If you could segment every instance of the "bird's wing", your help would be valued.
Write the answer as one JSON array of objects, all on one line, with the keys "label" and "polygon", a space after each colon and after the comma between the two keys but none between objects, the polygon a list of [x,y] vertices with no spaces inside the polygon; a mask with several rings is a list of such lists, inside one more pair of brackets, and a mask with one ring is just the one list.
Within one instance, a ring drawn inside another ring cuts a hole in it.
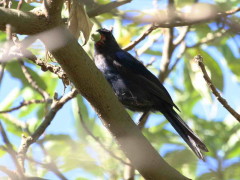
[{"label": "bird's wing", "polygon": [[119,51],[115,53],[116,57],[115,60],[122,66],[129,71],[132,72],[138,76],[136,76],[141,82],[141,83],[145,85],[146,89],[147,89],[156,96],[177,108],[179,110],[178,108],[173,102],[168,92],[162,84],[146,67],[140,62],[127,52],[123,51]]}]

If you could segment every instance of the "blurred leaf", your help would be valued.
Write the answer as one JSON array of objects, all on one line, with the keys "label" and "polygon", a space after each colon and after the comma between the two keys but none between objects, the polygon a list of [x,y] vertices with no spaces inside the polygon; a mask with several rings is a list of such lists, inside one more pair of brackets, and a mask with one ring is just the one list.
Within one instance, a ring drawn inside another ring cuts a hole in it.
[{"label": "blurred leaf", "polygon": [[20,91],[18,87],[17,87],[13,89],[7,94],[5,99],[1,100],[0,107],[0,111],[2,110],[6,110],[12,107],[13,104],[17,98],[20,94]]},{"label": "blurred leaf", "polygon": [[90,180],[87,178],[81,177],[77,177],[79,178],[76,178],[76,180]]},{"label": "blurred leaf", "polygon": [[205,65],[209,70],[211,74],[211,76],[210,76],[212,81],[216,88],[217,88],[221,91],[223,91],[224,83],[223,74],[221,69],[218,63],[217,64],[217,60],[212,57],[212,56],[205,51],[200,51],[200,53],[203,57],[204,59],[204,63]]},{"label": "blurred leaf", "polygon": [[22,128],[21,128],[14,123],[15,119],[14,117],[9,114],[0,114],[0,119],[3,120],[7,128],[6,129],[8,133],[11,133],[17,136],[21,137],[22,133],[23,133]]},{"label": "blurred leaf", "polygon": [[[202,92],[204,98],[204,95],[209,94],[206,92],[209,92],[208,87],[206,88],[208,89],[204,90],[202,88],[207,86],[207,85],[204,79],[203,80],[203,75],[198,66],[197,63],[192,60],[192,59],[195,55],[199,54],[203,56],[205,66],[208,71],[209,69],[209,72],[208,73],[212,81],[216,88],[217,88],[221,91],[223,91],[224,83],[223,74],[221,69],[219,65],[213,57],[205,51],[201,50],[203,49],[198,49],[194,48],[196,49],[191,49],[187,51],[191,56],[192,58],[187,61],[191,66],[191,71],[193,71],[192,78],[193,76],[192,82],[197,90],[203,91]],[[205,83],[205,85],[200,83],[200,82]],[[210,71],[210,75],[209,73]]]},{"label": "blurred leaf", "polygon": [[240,81],[240,70],[239,72],[240,66],[240,59],[235,57],[230,47],[226,44],[222,44],[222,45],[217,47],[224,57],[227,64],[230,70],[237,76],[239,81]]},{"label": "blurred leaf", "polygon": [[219,178],[216,172],[211,172],[203,174],[201,176],[196,179],[198,180],[219,180]]},{"label": "blurred leaf", "polygon": [[193,55],[190,55],[190,57],[186,55],[186,58],[184,58],[186,63],[186,66],[184,70],[185,72],[185,76],[186,78],[190,78],[191,84],[190,82],[186,82],[184,83],[186,87],[187,87],[189,92],[193,91],[197,91],[201,96],[204,99],[211,103],[212,100],[210,91],[204,79],[201,71],[197,64],[192,60]]},{"label": "blurred leaf", "polygon": [[195,32],[197,36],[197,40],[198,38],[197,42],[201,41],[201,40],[207,36],[207,34],[212,32],[211,28],[207,25],[209,24],[200,24],[192,26],[193,32]]},{"label": "blurred leaf", "polygon": [[84,41],[83,45],[85,45],[87,42],[91,33],[92,28],[93,26],[93,24],[89,18],[84,8],[83,4],[79,3],[81,2],[77,0],[73,0],[71,6],[69,16],[69,20],[68,25],[69,29],[76,38],[78,39],[80,35],[80,31],[81,32],[83,33]]},{"label": "blurred leaf", "polygon": [[79,136],[82,140],[87,140],[85,139],[87,135],[86,130],[85,130],[80,122],[79,111],[80,111],[82,117],[81,117],[84,122],[88,128],[89,130],[93,132],[93,128],[95,125],[95,119],[89,117],[88,110],[83,100],[83,97],[81,96],[77,96],[72,102],[72,108],[75,121],[76,125],[77,132]]},{"label": "blurred leaf", "polygon": [[[7,63],[6,68],[8,72],[12,75],[12,77],[16,78],[20,80],[24,86],[30,86],[25,77],[23,73],[19,63],[17,61],[14,61]],[[38,85],[39,87],[45,90],[47,87],[45,83],[37,73],[31,69],[27,67],[26,67],[31,75]]]},{"label": "blurred leaf", "polygon": [[179,151],[173,151],[166,154],[165,157],[166,161],[172,166],[177,169],[182,170],[180,171],[184,173],[184,175],[194,177],[195,175],[196,170],[197,166],[197,159],[193,153],[190,153],[190,150],[186,149]]},{"label": "blurred leaf", "polygon": [[0,32],[0,42],[6,41],[6,33],[2,32]]},{"label": "blurred leaf", "polygon": [[235,180],[239,179],[240,175],[240,162],[233,164],[230,166],[229,166],[226,168],[225,169],[223,172],[224,176],[225,179],[229,179],[230,180],[230,179]]},{"label": "blurred leaf", "polygon": [[1,147],[3,147],[1,144],[0,148],[0,157],[3,157],[7,152],[3,150],[2,149]]},{"label": "blurred leaf", "polygon": [[64,134],[48,134],[44,137],[44,141],[61,141],[70,142],[68,143],[72,142],[72,138],[68,135]]},{"label": "blurred leaf", "polygon": [[[22,11],[29,11],[33,9],[34,7],[35,9],[35,7],[28,3],[23,2],[21,8]],[[17,8],[19,1],[12,1],[12,5],[11,8],[16,9],[17,9]],[[31,1],[29,0],[27,0],[29,1]],[[34,0],[31,0],[32,1]]]}]

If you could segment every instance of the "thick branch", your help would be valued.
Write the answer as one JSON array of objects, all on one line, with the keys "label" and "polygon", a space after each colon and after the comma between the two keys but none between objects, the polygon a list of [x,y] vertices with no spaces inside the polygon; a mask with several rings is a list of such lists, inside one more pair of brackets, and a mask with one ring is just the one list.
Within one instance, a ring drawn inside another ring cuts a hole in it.
[{"label": "thick branch", "polygon": [[[182,175],[170,166],[160,157],[158,153],[141,133],[138,127],[134,123],[126,112],[122,105],[118,101],[111,88],[99,70],[98,71],[93,62],[71,34],[66,29],[62,35],[64,39],[68,37],[68,41],[63,47],[50,51],[60,64],[80,93],[89,101],[103,121],[104,124],[116,139],[123,151],[130,160],[134,167],[142,174],[145,179],[187,179]],[[42,39],[44,42],[48,39]]]},{"label": "thick branch", "polygon": [[19,34],[25,34],[30,35],[42,32],[43,31],[49,26],[46,21],[46,19],[42,16],[38,16],[31,12],[25,12],[13,9],[8,9],[0,7],[0,30],[5,30],[6,24],[11,24],[13,28],[13,32],[15,32]]},{"label": "thick branch", "polygon": [[62,7],[63,3],[63,0],[44,0],[44,6],[46,10],[46,14],[48,18],[50,15],[52,19],[54,17],[55,20],[60,20]]}]

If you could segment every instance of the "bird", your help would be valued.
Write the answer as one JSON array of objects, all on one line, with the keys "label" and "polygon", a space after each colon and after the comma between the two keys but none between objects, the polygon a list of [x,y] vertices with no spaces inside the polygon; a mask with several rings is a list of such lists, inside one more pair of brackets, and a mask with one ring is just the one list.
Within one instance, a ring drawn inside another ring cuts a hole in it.
[{"label": "bird", "polygon": [[170,95],[167,90],[155,75],[152,74],[142,63],[129,53],[121,48],[114,37],[111,30],[101,28],[91,35],[94,42],[94,62],[97,67],[102,73],[111,86],[119,101],[128,109],[138,112],[144,112],[151,111],[153,112],[160,111],[197,156],[200,159],[204,161],[204,157],[201,151],[208,152],[207,147],[182,119],[175,110],[180,110],[174,103]]}]

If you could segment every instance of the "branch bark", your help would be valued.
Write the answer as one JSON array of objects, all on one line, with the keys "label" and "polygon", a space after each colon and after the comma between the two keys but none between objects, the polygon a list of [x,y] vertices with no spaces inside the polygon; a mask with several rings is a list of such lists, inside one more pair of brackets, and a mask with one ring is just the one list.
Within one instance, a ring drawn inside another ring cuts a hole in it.
[{"label": "branch bark", "polygon": [[240,114],[239,114],[230,106],[226,100],[226,99],[223,98],[217,90],[215,86],[213,84],[209,76],[208,75],[203,62],[203,57],[199,55],[198,55],[194,57],[194,59],[197,63],[201,70],[202,71],[204,80],[205,80],[212,92],[218,100],[223,106],[226,110],[230,112],[235,119],[240,122]]},{"label": "branch bark", "polygon": [[15,32],[19,34],[25,34],[30,35],[42,32],[49,26],[47,22],[45,17],[41,15],[38,16],[32,12],[25,12],[18,10],[12,9],[8,9],[0,7],[0,20],[1,18],[0,25],[0,29],[4,31],[7,24],[11,24],[13,28],[13,32]]},{"label": "branch bark", "polygon": [[67,30],[62,34],[64,39],[69,38],[68,42],[63,47],[50,51],[60,64],[72,82],[82,95],[90,102],[105,126],[112,134],[115,138],[123,151],[130,160],[133,165],[142,175],[146,179],[187,179],[164,161],[159,155],[157,151],[153,148],[146,138],[142,134],[139,129],[134,123],[126,112],[122,105],[118,101],[111,88],[99,70],[97,69],[92,61],[75,39]]},{"label": "branch bark", "polygon": [[[188,179],[166,163],[159,155],[157,151],[153,148],[149,142],[142,134],[138,127],[134,123],[114,94],[110,86],[84,50],[78,43],[76,39],[66,30],[63,28],[61,32],[62,38],[67,40],[64,45],[55,49],[49,49],[53,56],[54,56],[75,86],[79,91],[91,104],[103,122],[105,126],[112,134],[114,136],[120,147],[130,160],[132,164],[142,175],[146,179]],[[10,23],[6,19],[7,15],[16,21],[10,20],[17,33],[32,34],[40,32],[57,25],[55,24],[50,24],[46,27],[46,23],[53,22],[55,18],[59,16],[49,11],[54,11],[54,8],[47,8],[47,18],[42,18],[41,14],[39,18],[35,15],[31,13],[24,13],[16,10],[7,11],[1,8],[0,11],[0,19],[4,14],[5,18],[5,23],[0,22],[0,30],[6,23]],[[38,129],[29,140],[30,144],[34,142],[45,129],[40,127]],[[48,48],[48,38],[50,37],[42,36],[40,38]],[[40,30],[36,30],[35,27],[38,27],[41,22],[45,26],[40,28]],[[51,7],[54,1],[48,0],[47,2],[49,7]],[[25,148],[20,149],[20,154],[25,152]],[[58,5],[63,2],[59,0]],[[49,123],[49,121],[44,122],[44,124]],[[19,12],[20,16],[16,15]],[[23,26],[21,23],[25,22]]]}]

